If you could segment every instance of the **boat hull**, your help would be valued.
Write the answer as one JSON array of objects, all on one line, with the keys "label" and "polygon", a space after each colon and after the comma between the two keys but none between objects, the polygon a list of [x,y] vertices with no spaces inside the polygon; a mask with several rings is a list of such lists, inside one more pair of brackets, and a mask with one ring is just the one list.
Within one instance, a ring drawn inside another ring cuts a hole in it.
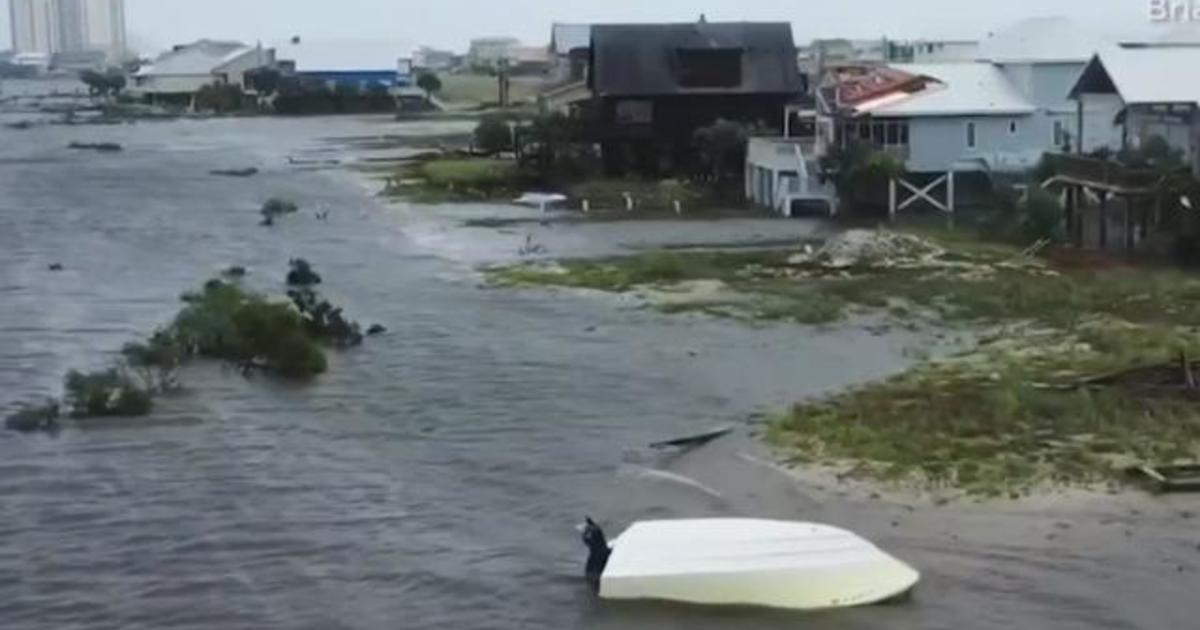
[{"label": "boat hull", "polygon": [[891,600],[909,592],[919,580],[918,572],[853,533],[823,525],[740,519],[709,519],[690,521],[665,521],[637,523],[613,542],[613,554],[601,580],[600,596],[612,600],[661,600],[705,605],[754,606],[802,610],[818,610],[874,604]]}]

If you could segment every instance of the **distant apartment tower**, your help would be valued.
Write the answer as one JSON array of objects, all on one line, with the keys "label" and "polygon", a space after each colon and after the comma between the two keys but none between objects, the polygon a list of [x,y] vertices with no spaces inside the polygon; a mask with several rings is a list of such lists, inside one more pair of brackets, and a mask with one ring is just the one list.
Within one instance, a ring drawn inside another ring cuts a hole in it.
[{"label": "distant apartment tower", "polygon": [[14,53],[33,53],[49,55],[57,51],[59,37],[56,0],[10,0],[10,23],[12,31],[12,42]]},{"label": "distant apartment tower", "polygon": [[110,62],[118,62],[126,55],[127,45],[124,0],[9,0],[13,47],[15,52],[51,55],[62,53],[103,52]]}]

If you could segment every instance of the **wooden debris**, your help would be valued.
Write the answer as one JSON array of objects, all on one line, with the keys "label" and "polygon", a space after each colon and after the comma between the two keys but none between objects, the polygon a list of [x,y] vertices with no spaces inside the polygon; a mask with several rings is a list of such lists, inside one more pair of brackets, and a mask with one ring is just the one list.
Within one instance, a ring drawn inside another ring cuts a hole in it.
[{"label": "wooden debris", "polygon": [[733,427],[728,427],[701,434],[654,443],[649,446],[654,449],[677,448],[693,448],[700,447],[727,435],[733,431]]}]

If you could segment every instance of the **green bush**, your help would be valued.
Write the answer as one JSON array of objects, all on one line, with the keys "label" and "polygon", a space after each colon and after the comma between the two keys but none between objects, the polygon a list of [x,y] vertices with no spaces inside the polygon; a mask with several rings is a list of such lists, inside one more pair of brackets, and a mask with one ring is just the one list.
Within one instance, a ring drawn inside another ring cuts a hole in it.
[{"label": "green bush", "polygon": [[147,415],[152,409],[153,404],[150,392],[138,386],[123,370],[116,368],[88,373],[71,370],[65,378],[66,404],[73,416],[79,418],[118,417],[133,417]]},{"label": "green bush", "polygon": [[308,287],[322,283],[322,277],[314,271],[310,264],[305,259],[292,259],[289,263],[290,268],[286,278],[286,283],[291,286]]},{"label": "green bush", "polygon": [[900,176],[904,171],[903,162],[888,153],[877,151],[867,144],[855,143],[845,147],[835,147],[821,161],[822,177],[832,181],[837,192],[842,210],[848,215],[880,215],[886,212],[888,183],[890,179]]},{"label": "green bush", "polygon": [[477,149],[485,154],[492,154],[513,150],[513,133],[506,116],[489,115],[483,117],[478,124],[474,132],[474,142]]},{"label": "green bush", "polygon": [[210,111],[216,113],[228,113],[242,110],[245,102],[245,96],[241,86],[221,83],[213,83],[201,87],[195,95],[193,101],[196,111]]},{"label": "green bush", "polygon": [[188,306],[178,315],[172,328],[178,342],[200,356],[237,362],[245,366],[265,367],[287,377],[308,377],[323,373],[326,368],[325,356],[307,331],[305,320],[297,310],[287,303],[269,301],[234,284],[214,280],[207,283],[201,293],[184,295]]},{"label": "green bush", "polygon": [[1020,217],[1019,230],[1025,242],[1034,242],[1044,240],[1052,242],[1058,242],[1062,240],[1064,235],[1063,224],[1063,212],[1058,200],[1050,193],[1040,188],[1032,188],[1019,205]]}]

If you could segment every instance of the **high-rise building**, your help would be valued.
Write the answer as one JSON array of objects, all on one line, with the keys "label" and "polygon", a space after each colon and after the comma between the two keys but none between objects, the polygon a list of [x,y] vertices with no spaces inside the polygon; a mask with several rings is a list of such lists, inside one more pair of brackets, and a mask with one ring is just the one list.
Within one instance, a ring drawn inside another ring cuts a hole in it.
[{"label": "high-rise building", "polygon": [[59,45],[58,17],[56,0],[10,0],[10,23],[12,31],[12,42],[14,51],[18,53],[37,53],[47,55],[57,52]]},{"label": "high-rise building", "polygon": [[111,63],[125,58],[127,48],[126,40],[124,0],[9,0],[13,48],[17,53],[37,53],[49,55],[60,53],[103,52]]}]

